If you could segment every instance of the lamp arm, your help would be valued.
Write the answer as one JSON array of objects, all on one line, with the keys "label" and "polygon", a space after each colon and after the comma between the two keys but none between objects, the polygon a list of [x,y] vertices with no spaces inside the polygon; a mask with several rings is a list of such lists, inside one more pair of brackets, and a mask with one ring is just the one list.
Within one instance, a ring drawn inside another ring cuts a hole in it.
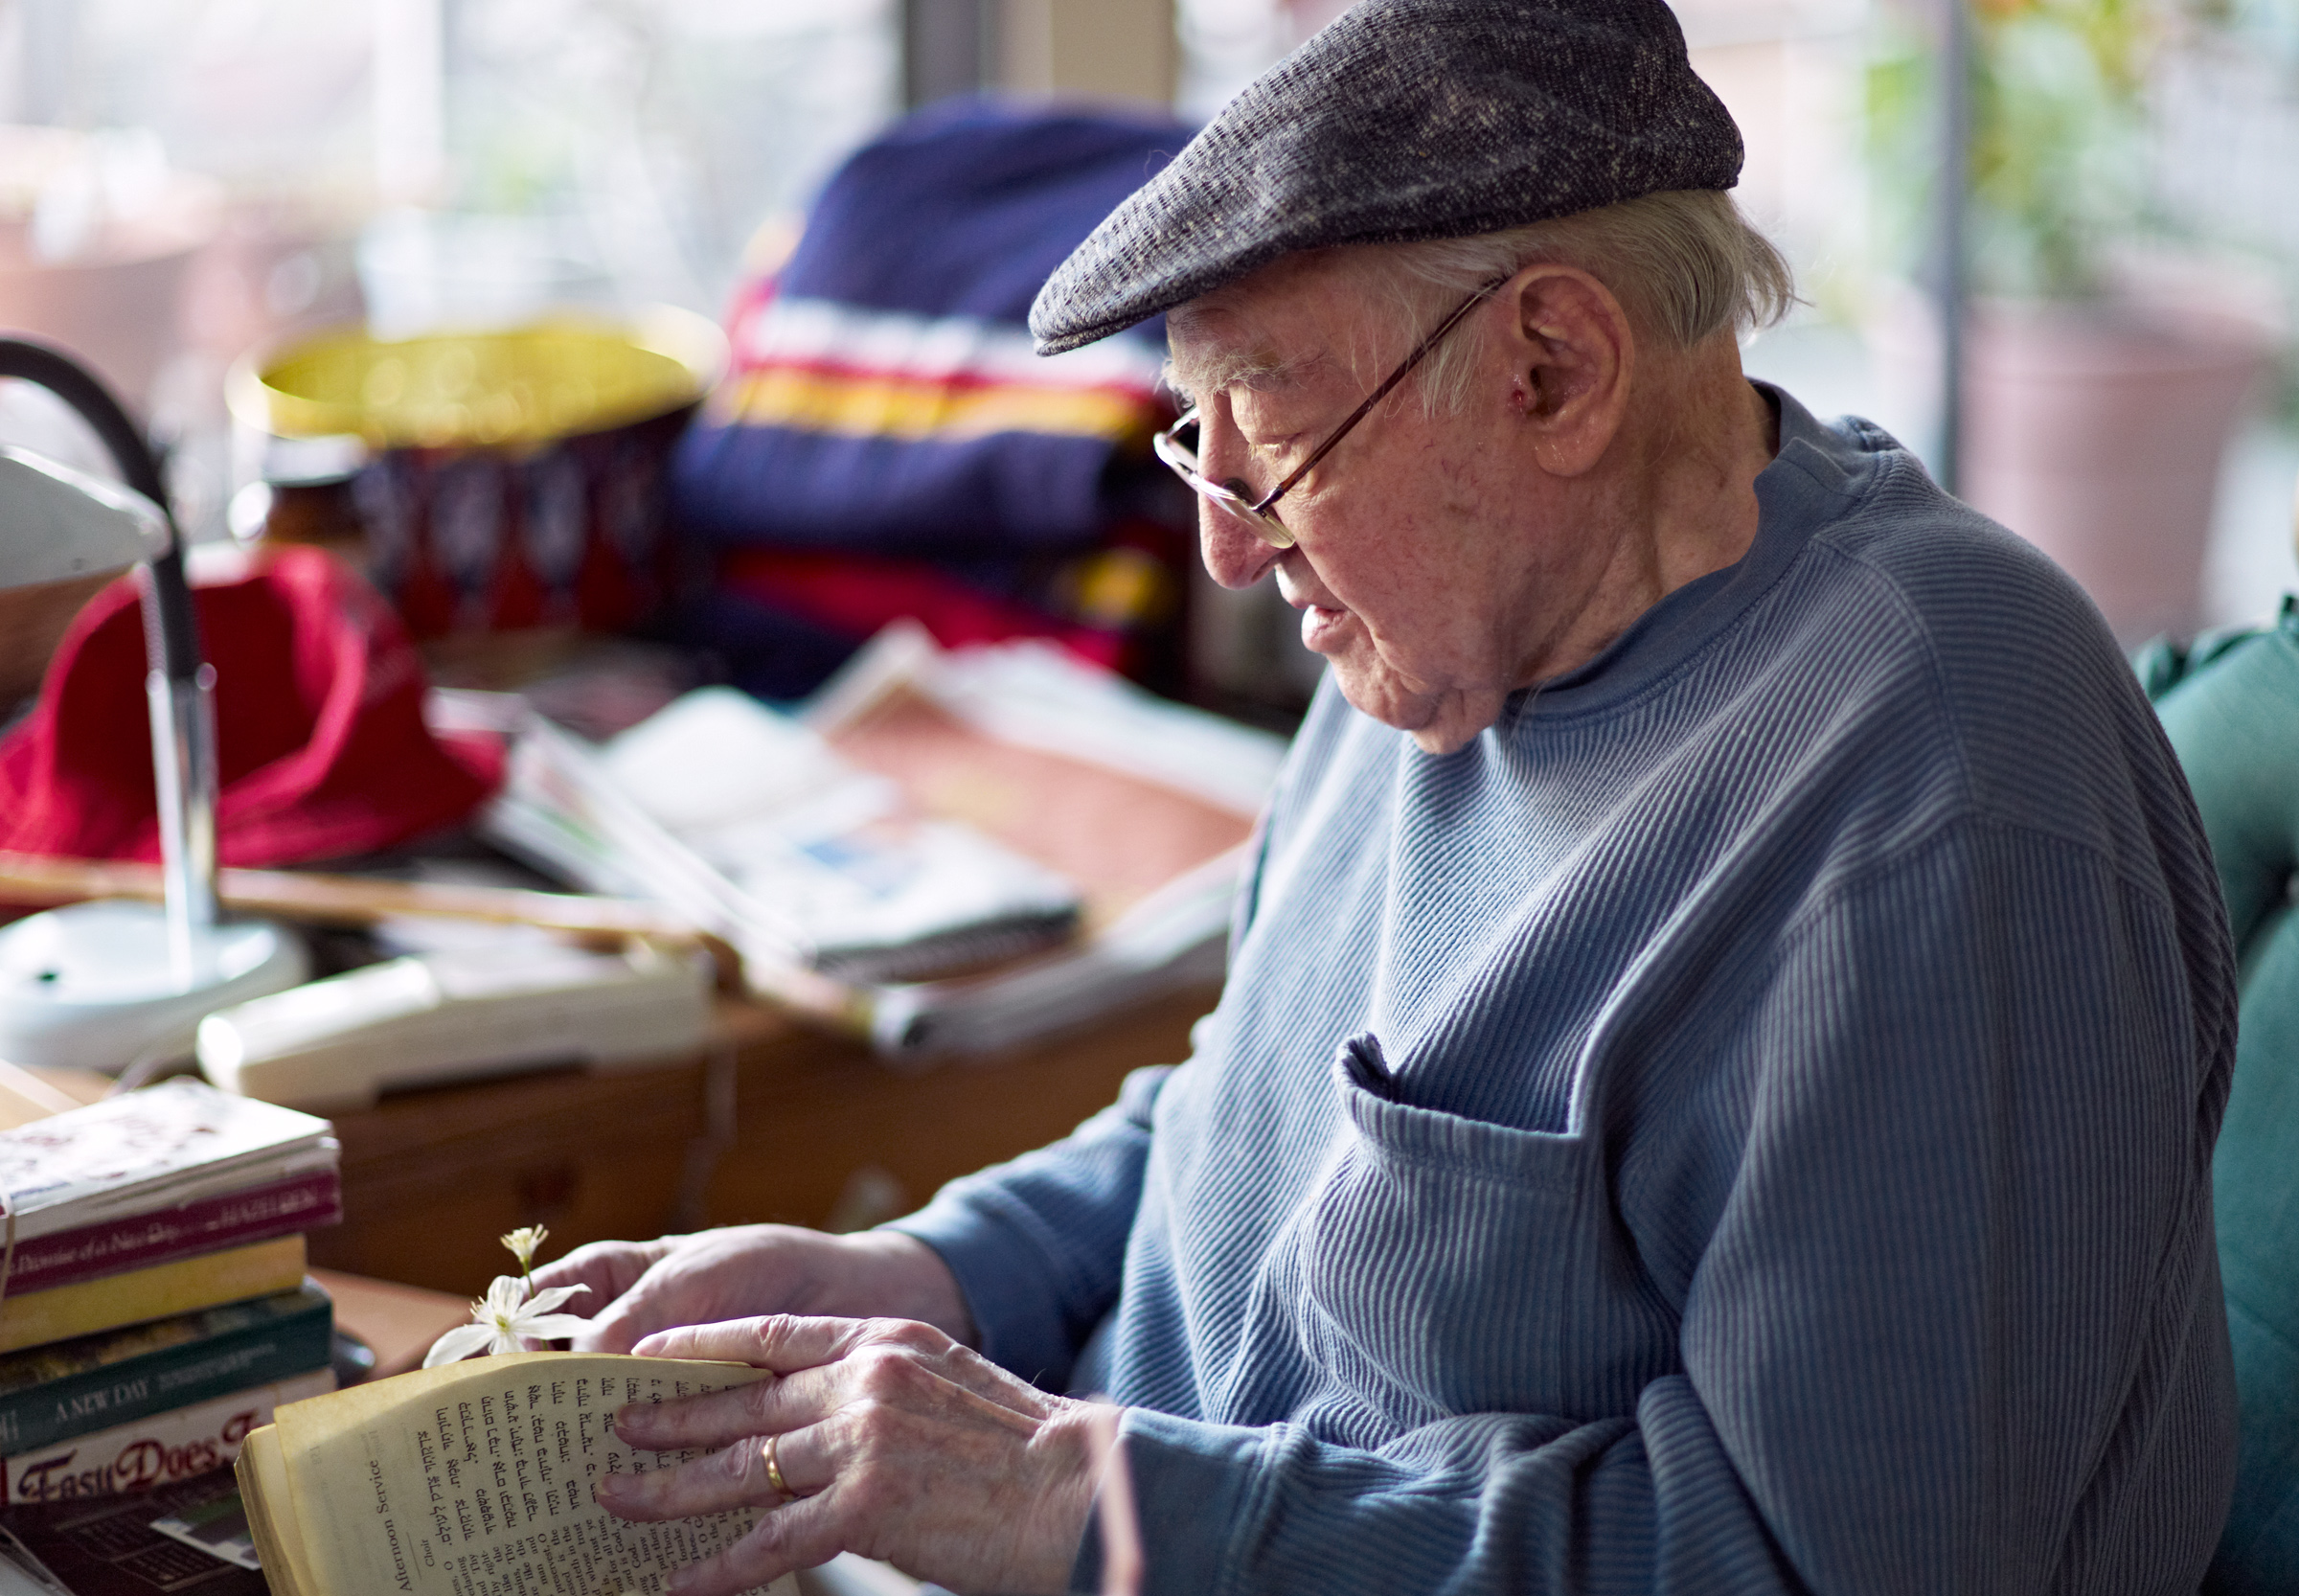
[{"label": "lamp arm", "polygon": [[150,671],[147,688],[153,731],[159,826],[167,881],[170,928],[179,977],[190,980],[217,912],[216,890],[216,818],[218,780],[211,672],[203,664],[182,538],[170,505],[161,460],[118,400],[103,383],[69,355],[44,344],[15,337],[0,337],[0,378],[20,378],[50,391],[80,416],[105,446],[126,486],[151,501],[167,522],[168,547],[148,562],[142,607]]}]

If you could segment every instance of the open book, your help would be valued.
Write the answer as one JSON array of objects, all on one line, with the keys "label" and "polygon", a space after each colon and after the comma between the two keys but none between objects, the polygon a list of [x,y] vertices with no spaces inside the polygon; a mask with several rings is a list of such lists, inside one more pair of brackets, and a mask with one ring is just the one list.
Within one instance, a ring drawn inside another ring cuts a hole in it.
[{"label": "open book", "polygon": [[[429,1369],[281,1406],[274,1424],[249,1435],[238,1466],[241,1494],[273,1596],[528,1596],[559,1591],[600,1596],[659,1596],[671,1570],[729,1545],[751,1528],[757,1510],[746,1509],[665,1523],[629,1523],[610,1516],[592,1499],[598,1477],[673,1466],[700,1453],[657,1453],[630,1448],[613,1435],[610,1417],[626,1402],[700,1394],[767,1377],[747,1366],[607,1355],[541,1352],[487,1357]],[[797,1596],[796,1581],[785,1578],[768,1588],[769,1596]]]}]

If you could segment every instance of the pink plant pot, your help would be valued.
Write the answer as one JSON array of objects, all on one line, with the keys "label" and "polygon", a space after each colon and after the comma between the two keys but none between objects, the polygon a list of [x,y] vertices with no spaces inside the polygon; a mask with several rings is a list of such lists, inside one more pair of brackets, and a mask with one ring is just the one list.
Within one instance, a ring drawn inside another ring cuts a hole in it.
[{"label": "pink plant pot", "polygon": [[[1966,500],[2037,546],[2084,587],[2127,646],[2162,632],[2192,632],[2200,615],[2200,580],[2224,447],[2273,348],[2274,329],[2231,303],[2133,298],[2081,305],[1982,301],[1968,321],[1961,494]],[[1938,393],[1937,322],[1928,303],[1910,295],[1896,303],[1870,331],[1883,388],[1931,395]]]},{"label": "pink plant pot", "polygon": [[217,233],[223,210],[220,185],[196,174],[171,172],[131,216],[106,217],[68,259],[42,260],[32,246],[30,216],[33,199],[57,170],[76,158],[86,138],[67,129],[0,125],[0,328],[58,344],[94,369],[136,415],[145,413],[157,374],[183,344],[181,314],[188,266]]}]

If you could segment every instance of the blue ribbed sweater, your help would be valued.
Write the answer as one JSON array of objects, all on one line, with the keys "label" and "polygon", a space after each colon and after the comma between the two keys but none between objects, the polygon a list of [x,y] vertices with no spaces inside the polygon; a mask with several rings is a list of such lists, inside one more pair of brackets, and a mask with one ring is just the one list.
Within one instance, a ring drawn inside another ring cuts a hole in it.
[{"label": "blue ribbed sweater", "polygon": [[2037,554],[1934,488],[1909,454],[1863,422],[1824,426],[1783,395],[1781,454],[1757,481],[1761,530],[1743,560],[1669,595],[1598,661],[1513,702],[1503,721],[1453,755],[1432,756],[1322,692],[1290,756],[1241,904],[1228,987],[1185,1066],[1131,1080],[1122,1102],[1055,1147],[953,1185],[902,1225],[953,1265],[991,1357],[1046,1384],[1100,1387],[1121,1402],[1155,1592],[2192,1592],[2211,1552],[2232,1485],[2234,1402],[2211,1227],[2209,1165],[2233,1049],[2232,967],[2212,867],[2184,785],[2149,708],[2091,606]]}]

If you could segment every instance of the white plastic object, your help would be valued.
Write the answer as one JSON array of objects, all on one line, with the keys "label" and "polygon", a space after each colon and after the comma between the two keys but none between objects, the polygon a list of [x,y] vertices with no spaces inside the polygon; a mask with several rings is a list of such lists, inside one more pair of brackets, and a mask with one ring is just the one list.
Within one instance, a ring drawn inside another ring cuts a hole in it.
[{"label": "white plastic object", "polygon": [[703,1044],[711,1015],[709,975],[701,961],[635,942],[624,952],[603,953],[521,940],[497,946],[394,959],[212,1014],[198,1028],[197,1056],[204,1074],[219,1087],[306,1111],[328,1112],[371,1106],[383,1091],[577,1062],[603,1071],[672,1061]]},{"label": "white plastic object", "polygon": [[167,912],[159,903],[108,900],[77,903],[31,917],[0,931],[0,1058],[18,1064],[88,1068],[116,1073],[133,1064],[190,1057],[200,1019],[216,1009],[290,989],[310,973],[302,942],[281,926],[262,921],[229,922],[200,931],[191,981],[182,980],[172,947]]}]

